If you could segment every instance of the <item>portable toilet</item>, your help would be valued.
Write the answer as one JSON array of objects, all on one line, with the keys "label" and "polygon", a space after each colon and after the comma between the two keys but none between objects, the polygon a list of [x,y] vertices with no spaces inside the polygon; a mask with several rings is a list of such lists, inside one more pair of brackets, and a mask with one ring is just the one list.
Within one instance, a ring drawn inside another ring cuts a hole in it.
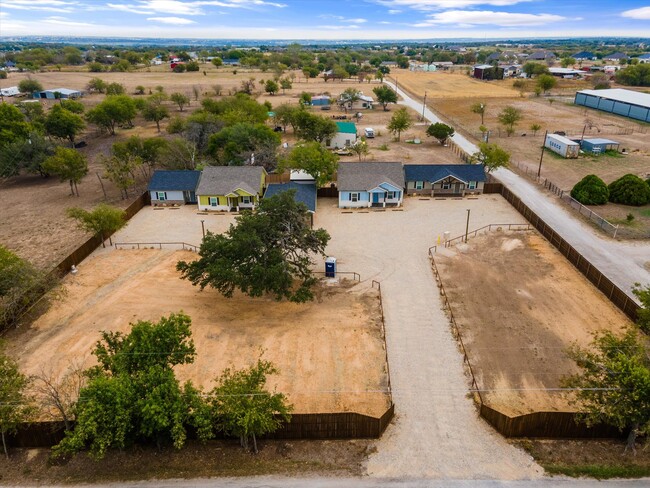
[{"label": "portable toilet", "polygon": [[333,278],[335,277],[336,273],[336,258],[334,257],[327,257],[325,263],[325,273],[326,277]]}]

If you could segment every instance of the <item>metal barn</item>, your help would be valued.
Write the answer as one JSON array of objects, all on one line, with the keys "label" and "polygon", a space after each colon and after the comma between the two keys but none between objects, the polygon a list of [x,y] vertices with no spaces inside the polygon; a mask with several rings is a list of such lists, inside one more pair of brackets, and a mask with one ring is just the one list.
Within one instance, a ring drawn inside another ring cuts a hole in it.
[{"label": "metal barn", "polygon": [[584,106],[627,117],[645,122],[650,122],[650,95],[626,89],[606,89],[604,90],[583,90],[576,93],[575,100],[575,104]]},{"label": "metal barn", "polygon": [[617,142],[612,140],[601,138],[590,138],[588,139],[583,139],[581,142],[581,149],[586,152],[590,152],[595,154],[599,154],[611,149],[612,150],[618,150],[620,144]]}]

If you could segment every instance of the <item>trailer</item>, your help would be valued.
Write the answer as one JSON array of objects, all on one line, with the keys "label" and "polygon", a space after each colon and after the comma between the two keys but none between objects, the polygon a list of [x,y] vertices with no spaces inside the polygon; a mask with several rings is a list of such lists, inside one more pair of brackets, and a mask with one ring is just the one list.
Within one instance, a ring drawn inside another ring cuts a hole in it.
[{"label": "trailer", "polygon": [[547,134],[544,146],[556,153],[566,158],[577,158],[580,150],[580,144],[566,137],[556,134]]}]

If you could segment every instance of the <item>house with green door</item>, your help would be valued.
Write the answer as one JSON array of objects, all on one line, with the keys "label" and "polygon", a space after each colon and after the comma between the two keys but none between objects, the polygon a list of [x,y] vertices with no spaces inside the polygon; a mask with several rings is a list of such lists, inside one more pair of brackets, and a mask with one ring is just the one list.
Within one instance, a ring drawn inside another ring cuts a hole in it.
[{"label": "house with green door", "polygon": [[203,169],[196,192],[198,199],[198,208],[202,211],[239,211],[243,209],[251,209],[257,206],[264,190],[265,180],[267,174],[263,167],[255,166],[209,166]]}]

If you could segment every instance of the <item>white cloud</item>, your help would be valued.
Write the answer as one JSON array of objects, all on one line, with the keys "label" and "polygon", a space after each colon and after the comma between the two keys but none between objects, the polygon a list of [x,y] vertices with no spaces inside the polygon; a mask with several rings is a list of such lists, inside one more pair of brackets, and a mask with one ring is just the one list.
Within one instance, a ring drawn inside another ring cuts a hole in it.
[{"label": "white cloud", "polygon": [[529,2],[534,0],[374,0],[380,4],[389,7],[409,7],[417,10],[428,11],[474,7],[481,5],[500,6],[509,6],[521,3]]},{"label": "white cloud", "polygon": [[287,6],[284,4],[262,0],[200,0],[187,2],[178,0],[137,0],[137,3],[122,4],[108,3],[107,7],[117,10],[144,15],[161,14],[184,15],[193,16],[206,15],[205,11],[202,7],[212,7],[252,9],[251,8],[269,6],[271,7],[282,8]]},{"label": "white cloud", "polygon": [[394,15],[401,13],[402,13],[402,10],[394,9],[389,9],[388,12],[389,14]]},{"label": "white cloud", "polygon": [[650,6],[646,6],[648,7],[643,7],[635,9],[625,11],[621,13],[621,16],[634,19],[643,20],[650,20]]},{"label": "white cloud", "polygon": [[366,23],[368,19],[360,18],[346,18],[342,16],[335,15],[329,14],[323,14],[318,17],[324,19],[333,19],[344,23],[359,24]]},{"label": "white cloud", "polygon": [[568,19],[559,15],[549,14],[531,14],[488,11],[475,11],[451,10],[443,12],[429,15],[429,19],[422,23],[414,24],[415,27],[429,27],[433,25],[441,25],[453,24],[459,27],[469,27],[477,25],[496,25],[506,27],[535,26],[566,20]]},{"label": "white cloud", "polygon": [[57,16],[53,16],[40,20],[40,22],[48,24],[59,25],[63,26],[84,27],[88,27],[94,25],[89,23],[73,21],[68,19],[64,17]]},{"label": "white cloud", "polygon": [[178,25],[183,25],[194,24],[195,22],[189,19],[184,18],[180,17],[150,17],[146,20],[167,24]]},{"label": "white cloud", "polygon": [[57,12],[71,12],[73,7],[78,3],[74,2],[59,0],[6,0],[1,3],[2,8],[21,10],[33,10]]},{"label": "white cloud", "polygon": [[353,29],[357,29],[360,27],[357,25],[320,25],[316,27],[320,29],[333,30],[338,30]]}]

